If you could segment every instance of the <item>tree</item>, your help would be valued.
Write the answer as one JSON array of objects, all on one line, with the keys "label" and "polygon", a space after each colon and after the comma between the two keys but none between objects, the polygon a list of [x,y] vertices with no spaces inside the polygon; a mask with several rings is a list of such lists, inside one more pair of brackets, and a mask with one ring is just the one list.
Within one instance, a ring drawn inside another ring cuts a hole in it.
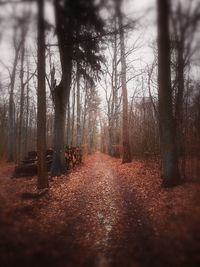
[{"label": "tree", "polygon": [[178,1],[171,13],[171,30],[173,43],[172,44],[173,51],[172,56],[172,74],[174,75],[173,90],[174,97],[175,125],[175,132],[177,141],[178,151],[178,155],[182,160],[181,169],[185,176],[185,168],[186,164],[185,159],[185,153],[184,142],[185,138],[184,135],[185,131],[184,126],[184,104],[186,89],[186,75],[187,71],[191,66],[191,60],[197,48],[195,44],[195,37],[197,36],[200,19],[200,3],[195,3],[197,2],[191,0],[186,4],[181,3],[181,1]]},{"label": "tree", "polygon": [[46,160],[46,100],[45,77],[45,34],[44,11],[44,0],[37,0],[38,10],[38,86],[37,99],[38,103],[37,128],[37,144],[38,166],[38,181],[37,186],[39,190],[48,188],[48,178]]},{"label": "tree", "polygon": [[[58,39],[58,42],[60,57],[62,72],[62,76],[61,80],[59,84],[55,86],[53,94],[54,104],[55,109],[54,126],[54,139],[53,143],[54,151],[53,161],[51,169],[51,176],[58,176],[65,172],[65,160],[64,156],[65,144],[65,128],[66,110],[66,106],[69,99],[70,89],[72,70],[72,58],[73,46],[71,41],[72,39],[72,32],[71,21],[68,17],[69,13],[65,14],[63,8],[61,1],[54,0],[54,4],[56,23],[56,31]],[[66,30],[63,25],[67,17],[69,20],[69,24]]]},{"label": "tree", "polygon": [[55,151],[52,165],[51,174],[53,176],[62,174],[65,170],[65,161],[64,157],[65,141],[65,130],[66,108],[69,101],[69,97],[71,88],[73,61],[79,61],[80,71],[85,73],[86,70],[91,71],[91,70],[98,71],[100,70],[100,66],[99,62],[101,58],[99,55],[99,40],[93,37],[100,36],[103,26],[102,20],[99,18],[98,9],[95,5],[93,0],[87,1],[80,1],[76,0],[72,1],[60,1],[54,0],[54,5],[56,21],[56,33],[57,33],[62,73],[61,82],[54,88],[55,110],[55,116],[54,151]]},{"label": "tree", "polygon": [[25,56],[25,48],[26,38],[28,30],[28,25],[30,17],[30,12],[26,13],[24,12],[23,18],[21,20],[21,31],[22,39],[21,52],[20,57],[21,55],[20,78],[20,91],[21,89],[20,96],[20,105],[19,124],[19,131],[18,150],[18,159],[21,161],[24,155],[24,147],[23,145],[25,140],[24,139],[23,132],[24,134],[23,127],[24,115],[25,95],[25,88],[26,84],[30,81],[28,80],[31,79],[33,75],[31,75],[31,77],[27,76],[28,81],[27,79],[25,82],[25,72],[24,68]]},{"label": "tree", "polygon": [[162,173],[163,183],[162,183],[164,187],[169,187],[177,185],[180,181],[180,176],[178,168],[178,163],[176,147],[175,138],[175,128],[173,116],[172,103],[172,90],[171,86],[170,63],[170,45],[169,28],[169,24],[170,0],[157,0],[158,24],[158,73],[159,95],[159,113],[160,135],[161,154],[162,164]]},{"label": "tree", "polygon": [[198,31],[198,27],[200,22],[200,2],[193,6],[196,1],[190,0],[186,6],[179,0],[175,8],[174,12],[171,12],[171,19],[172,29],[171,29],[173,41],[173,45],[174,57],[172,58],[173,68],[175,73],[175,77],[174,86],[176,90],[175,104],[175,115],[176,125],[178,129],[181,124],[182,118],[183,101],[185,86],[185,73],[186,69],[190,66],[192,56],[193,56],[197,48],[194,44],[195,37]]},{"label": "tree", "polygon": [[97,127],[97,118],[99,113],[100,99],[98,95],[97,89],[95,88],[95,84],[91,83],[89,88],[88,97],[88,105],[87,124],[87,137],[88,151],[90,154],[94,152],[97,146],[96,145],[97,137],[96,139]]},{"label": "tree", "polygon": [[22,126],[23,122],[24,104],[24,93],[25,89],[24,80],[24,67],[25,49],[25,39],[22,44],[21,55],[21,67],[20,74],[21,86],[20,103],[20,109],[19,126],[19,132],[18,149],[18,155],[20,160],[22,160],[23,155],[22,148]]},{"label": "tree", "polygon": [[81,114],[80,97],[80,68],[78,62],[77,65],[77,139],[76,143],[79,148],[81,145]]},{"label": "tree", "polygon": [[119,77],[118,68],[121,62],[118,56],[119,48],[117,25],[117,21],[116,16],[112,22],[111,26],[109,26],[113,28],[113,34],[108,37],[108,42],[107,47],[110,57],[110,61],[108,57],[104,63],[104,67],[103,84],[100,85],[104,89],[106,98],[107,106],[107,112],[106,112],[108,120],[108,153],[112,156],[120,156],[116,149],[116,145],[119,146],[119,121],[119,117],[120,113],[121,103],[119,95],[119,91],[121,88],[119,81]]},{"label": "tree", "polygon": [[21,40],[17,40],[18,33],[18,29],[19,25],[17,23],[14,28],[13,44],[14,46],[15,51],[15,55],[13,65],[12,71],[10,75],[10,80],[11,80],[10,84],[9,103],[8,122],[8,161],[13,161],[14,159],[14,148],[15,130],[15,126],[14,103],[14,93],[16,74],[18,61],[19,59],[20,50],[23,42],[23,37],[21,34],[20,39]]},{"label": "tree", "polygon": [[120,42],[121,62],[121,73],[122,93],[123,108],[122,131],[122,144],[123,146],[122,163],[126,163],[131,162],[131,156],[129,140],[129,133],[128,106],[128,98],[127,94],[126,75],[126,64],[125,45],[123,24],[123,22],[121,10],[121,4],[122,0],[117,0],[116,3],[116,14],[118,19],[119,29]]}]

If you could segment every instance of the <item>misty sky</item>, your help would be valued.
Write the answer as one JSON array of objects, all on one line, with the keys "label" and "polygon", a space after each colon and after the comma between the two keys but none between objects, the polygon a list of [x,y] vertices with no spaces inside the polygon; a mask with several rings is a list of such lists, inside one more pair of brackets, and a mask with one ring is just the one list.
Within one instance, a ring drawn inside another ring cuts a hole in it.
[{"label": "misty sky", "polygon": [[[129,18],[134,19],[140,18],[139,23],[139,27],[137,31],[132,34],[131,38],[137,38],[140,34],[142,37],[142,41],[141,39],[142,46],[139,52],[137,53],[141,55],[142,60],[147,62],[152,60],[152,51],[149,47],[153,40],[155,40],[156,35],[155,22],[155,0],[126,0],[123,10],[124,12]],[[12,32],[9,28],[4,28],[0,31],[2,31],[2,36],[0,44],[0,59],[6,66],[11,67],[12,65],[13,58],[12,43],[11,45]],[[6,17],[6,14],[10,13],[8,12],[13,10],[8,5],[1,8],[0,17]],[[53,19],[53,12],[52,8],[47,7],[46,13],[46,17],[51,20]],[[1,76],[8,76],[8,72],[5,67],[0,63]],[[29,35],[30,37],[30,32]]]}]

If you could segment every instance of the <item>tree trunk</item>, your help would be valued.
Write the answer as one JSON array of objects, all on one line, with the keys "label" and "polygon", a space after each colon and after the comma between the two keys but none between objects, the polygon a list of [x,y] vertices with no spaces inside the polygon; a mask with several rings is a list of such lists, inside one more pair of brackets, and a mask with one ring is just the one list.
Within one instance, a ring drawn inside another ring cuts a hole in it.
[{"label": "tree trunk", "polygon": [[[23,134],[23,128],[24,110],[24,92],[25,88],[24,79],[24,66],[25,48],[25,39],[23,41],[21,52],[21,69],[20,73],[21,87],[20,104],[20,108],[19,123],[19,132],[18,149],[18,158],[20,162],[23,158],[24,141]],[[25,37],[25,36],[23,37],[24,39]]]},{"label": "tree trunk", "polygon": [[113,149],[114,141],[114,135],[113,130],[114,132],[114,127],[113,120],[114,120],[113,116],[113,112],[111,112],[110,116],[109,114],[108,122],[109,120],[108,127],[108,135],[109,139],[108,144],[108,151],[109,155],[114,156],[114,147]]},{"label": "tree trunk", "polygon": [[66,88],[62,82],[55,88],[54,93],[54,99],[55,99],[54,103],[55,107],[54,126],[54,142],[53,140],[54,146],[53,144],[54,152],[53,161],[51,169],[51,176],[59,176],[65,172],[66,168],[65,158],[64,155],[66,139],[65,136],[65,129],[66,111],[66,107],[68,100],[69,97],[67,93],[65,88]]},{"label": "tree trunk", "polygon": [[176,98],[175,107],[175,133],[179,160],[181,157],[181,175],[185,176],[185,164],[186,166],[185,157],[184,145],[183,124],[183,115],[184,117],[183,110],[183,102],[185,82],[184,81],[184,73],[185,69],[184,62],[184,48],[183,41],[179,41],[178,49],[177,54],[178,52],[178,58],[177,65],[178,63],[177,70],[177,81],[178,81]]},{"label": "tree trunk", "polygon": [[9,110],[8,127],[8,161],[10,162],[14,161],[14,104],[13,95],[14,85],[12,88],[12,81],[11,84],[11,89],[9,99]]},{"label": "tree trunk", "polygon": [[83,120],[82,127],[82,138],[81,142],[82,144],[86,142],[86,136],[85,132],[86,124],[87,108],[88,102],[88,84],[86,80],[85,85],[85,97],[84,104],[83,115],[82,122]]},{"label": "tree trunk", "polygon": [[64,90],[62,83],[60,83],[54,90],[54,97],[55,103],[54,101],[55,109],[54,130],[54,152],[53,161],[51,169],[51,175],[54,176],[59,176],[65,172],[66,171],[66,167],[64,155],[65,147],[65,130],[66,108],[66,104],[64,98],[63,100]]},{"label": "tree trunk", "polygon": [[28,66],[27,81],[28,79],[27,88],[26,103],[26,111],[25,126],[25,146],[24,150],[26,154],[28,151],[28,139],[29,123],[29,112],[30,114],[29,107],[30,109],[29,100],[29,93],[30,89],[29,84],[29,66]]},{"label": "tree trunk", "polygon": [[[114,111],[114,118],[115,122],[114,126],[115,130],[114,135],[114,141],[115,145],[119,145],[120,143],[119,128],[119,110],[120,106],[118,92],[118,65],[117,60],[118,62],[117,47],[117,40],[118,42],[117,34],[115,34],[114,45],[114,88],[114,102],[115,106]],[[114,155],[116,157],[120,157],[120,155],[119,150],[115,148]],[[117,26],[115,22],[115,30],[117,30]]]},{"label": "tree trunk", "polygon": [[72,110],[71,125],[71,144],[69,145],[73,146],[74,144],[74,133],[75,117],[75,97],[76,99],[75,90],[75,83],[73,89],[72,93],[73,91],[72,106]]},{"label": "tree trunk", "polygon": [[173,117],[172,104],[172,91],[171,87],[170,66],[170,46],[169,27],[169,23],[170,1],[166,0],[157,0],[158,16],[158,68],[159,98],[159,112],[160,134],[161,153],[162,163],[162,169],[163,187],[169,187],[174,186],[178,184],[180,179],[178,167],[178,163],[177,156],[175,140],[175,129]]},{"label": "tree trunk", "polygon": [[70,116],[71,118],[70,109],[70,101],[69,99],[67,106],[67,146],[70,146],[71,142],[71,123],[70,118],[71,120]]},{"label": "tree trunk", "polygon": [[[15,55],[12,72],[11,77],[11,81],[9,99],[8,126],[8,161],[11,162],[14,160],[14,152],[15,134],[15,127],[14,108],[14,99],[13,99],[15,83],[16,71],[19,55],[20,50],[21,46],[21,42],[20,42],[15,51]],[[16,33],[17,32],[13,33],[16,34]]]},{"label": "tree trunk", "polygon": [[[67,104],[69,101],[70,89],[71,85],[72,65],[72,49],[73,47],[72,42],[66,42],[65,36],[65,32],[62,26],[62,15],[61,17],[62,12],[59,0],[54,0],[55,15],[56,21],[56,29],[58,40],[59,51],[62,70],[62,76],[61,81],[54,91],[55,101],[55,119],[54,123],[55,127],[54,135],[54,153],[52,166],[51,171],[51,176],[59,176],[65,171],[66,167],[64,155],[66,138],[65,140],[65,128],[66,110]],[[71,35],[70,28],[69,30],[69,37]]]},{"label": "tree trunk", "polygon": [[38,167],[38,181],[37,186],[38,190],[48,188],[48,177],[46,159],[46,99],[45,76],[45,35],[44,12],[44,0],[37,0],[38,8],[38,86],[37,103],[38,107],[37,122],[37,145]]},{"label": "tree trunk", "polygon": [[126,82],[126,64],[125,49],[124,34],[122,18],[121,9],[120,11],[121,5],[120,7],[121,0],[119,0],[117,6],[117,14],[119,26],[120,43],[121,57],[121,75],[122,91],[123,109],[122,128],[122,144],[123,148],[122,155],[122,163],[127,163],[131,162],[131,156],[129,140],[129,134],[128,105],[127,87]]},{"label": "tree trunk", "polygon": [[80,69],[78,62],[77,64],[77,142],[76,142],[78,147],[82,146],[81,145],[81,114],[80,110],[81,112],[80,99],[80,72],[79,67]]}]

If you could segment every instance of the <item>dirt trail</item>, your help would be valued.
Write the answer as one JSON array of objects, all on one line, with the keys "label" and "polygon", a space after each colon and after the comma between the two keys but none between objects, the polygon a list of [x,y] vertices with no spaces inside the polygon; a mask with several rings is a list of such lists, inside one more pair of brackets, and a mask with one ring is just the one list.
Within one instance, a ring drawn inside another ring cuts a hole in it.
[{"label": "dirt trail", "polygon": [[74,266],[93,266],[98,267],[121,266],[144,266],[149,260],[149,250],[145,252],[146,249],[150,249],[153,257],[151,246],[147,247],[149,242],[148,238],[150,233],[141,216],[140,208],[132,194],[130,194],[128,186],[122,186],[120,179],[117,175],[116,171],[111,164],[110,158],[97,152],[92,161],[88,165],[83,178],[78,187],[72,188],[72,196],[71,201],[66,204],[68,227],[70,227],[72,237],[70,241],[71,246],[78,250],[71,252],[71,256],[75,257]]},{"label": "dirt trail", "polygon": [[[86,175],[88,180],[85,185],[81,190],[81,197],[86,200],[85,206],[87,211],[84,214],[90,218],[90,224],[86,231],[86,235],[90,237],[90,242],[91,248],[96,256],[94,266],[137,266],[152,266],[149,264],[157,264],[154,261],[157,256],[154,252],[154,248],[151,239],[154,234],[152,229],[150,229],[146,217],[142,212],[142,208],[139,204],[134,194],[130,189],[128,184],[122,184],[114,164],[112,167],[109,157],[105,161],[105,156],[97,152],[88,174]],[[94,225],[91,232],[91,225]],[[133,171],[137,172],[137,168]]]},{"label": "dirt trail", "polygon": [[131,181],[137,180],[137,176],[141,171],[141,164],[135,164],[133,169],[131,164],[131,179],[129,183],[119,171],[120,162],[100,153],[96,153],[88,159],[87,163],[67,176],[56,178],[51,183],[49,195],[41,199],[22,199],[22,193],[32,188],[35,182],[35,178],[27,180],[21,179],[11,179],[0,176],[1,193],[0,198],[0,222],[1,226],[0,235],[0,266],[7,267],[15,266],[44,267],[78,267],[82,266],[93,267],[164,267],[180,266],[174,265],[166,251],[171,244],[169,239],[167,246],[159,236],[152,224],[144,203],[140,199]]}]

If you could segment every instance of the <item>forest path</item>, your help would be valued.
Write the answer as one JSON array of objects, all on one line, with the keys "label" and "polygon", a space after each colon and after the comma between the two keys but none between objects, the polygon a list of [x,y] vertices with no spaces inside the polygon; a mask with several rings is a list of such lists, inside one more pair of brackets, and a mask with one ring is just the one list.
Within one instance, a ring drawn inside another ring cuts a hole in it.
[{"label": "forest path", "polygon": [[[122,266],[132,266],[136,267],[145,266],[149,266],[155,256],[153,250],[151,239],[153,232],[148,225],[147,219],[142,212],[142,208],[139,204],[134,193],[130,188],[128,184],[123,183],[117,173],[116,162],[110,157],[97,152],[88,163],[87,167],[83,168],[81,172],[82,176],[82,180],[79,185],[71,188],[71,192],[73,196],[67,204],[66,202],[67,222],[72,237],[70,241],[73,247],[77,248],[76,252],[72,252],[71,255],[75,255],[75,261],[74,266],[92,266],[99,267]],[[139,170],[140,166],[134,168],[135,174]]]},{"label": "forest path", "polygon": [[10,178],[14,168],[14,164],[0,163],[0,266],[5,267],[121,267],[172,267],[177,266],[186,267],[198,267],[200,263],[199,253],[200,243],[199,229],[200,221],[200,185],[188,184],[169,190],[165,190],[160,187],[160,181],[158,167],[155,163],[134,160],[128,164],[121,164],[120,159],[115,159],[107,155],[98,152],[85,158],[83,164],[66,175],[50,179],[50,189],[48,194],[40,198],[30,197],[36,183],[36,177],[16,179]]}]

